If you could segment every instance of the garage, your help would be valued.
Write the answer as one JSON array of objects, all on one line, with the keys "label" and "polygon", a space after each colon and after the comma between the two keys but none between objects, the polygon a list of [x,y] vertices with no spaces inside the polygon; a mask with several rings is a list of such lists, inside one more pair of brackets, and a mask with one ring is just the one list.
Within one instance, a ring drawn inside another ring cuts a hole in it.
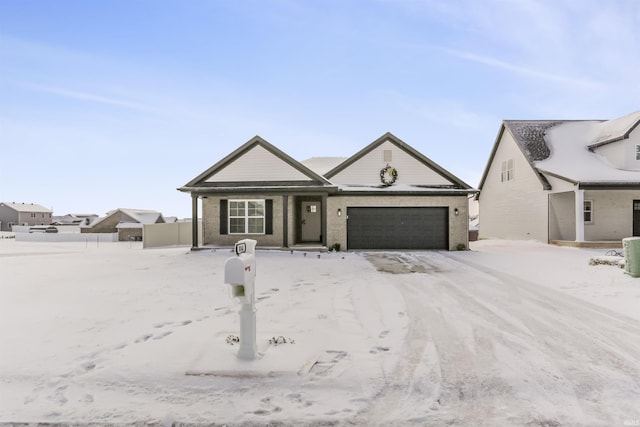
[{"label": "garage", "polygon": [[347,249],[448,249],[448,240],[449,232],[447,207],[348,207],[347,212]]}]

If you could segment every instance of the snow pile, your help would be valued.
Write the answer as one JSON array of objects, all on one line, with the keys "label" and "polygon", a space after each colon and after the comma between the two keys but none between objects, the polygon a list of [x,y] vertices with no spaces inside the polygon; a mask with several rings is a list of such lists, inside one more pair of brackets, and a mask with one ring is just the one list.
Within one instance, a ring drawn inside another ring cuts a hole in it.
[{"label": "snow pile", "polygon": [[590,259],[589,264],[593,266],[596,265],[607,265],[616,266],[621,268],[625,268],[625,259],[618,256],[609,256],[603,255],[605,256],[595,256]]},{"label": "snow pile", "polygon": [[[410,252],[333,253],[308,256],[298,252],[258,251],[256,281],[258,345],[266,360],[277,360],[285,369],[261,371],[267,375],[241,375],[258,371],[251,363],[239,369],[233,337],[239,332],[238,305],[229,298],[221,267],[231,253],[225,250],[191,252],[181,248],[142,250],[139,243],[38,243],[0,239],[0,334],[3,343],[0,361],[0,423],[172,425],[181,423],[211,425],[576,425],[618,425],[640,419],[640,281],[607,266],[587,266],[597,251],[555,247],[527,242],[483,241],[471,243],[471,252]],[[227,375],[185,375],[203,360]]]}]

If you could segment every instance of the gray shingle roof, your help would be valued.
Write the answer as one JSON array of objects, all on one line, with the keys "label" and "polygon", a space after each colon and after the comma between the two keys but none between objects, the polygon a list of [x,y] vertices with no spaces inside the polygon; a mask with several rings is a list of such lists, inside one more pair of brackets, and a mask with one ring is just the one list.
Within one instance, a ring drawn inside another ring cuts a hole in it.
[{"label": "gray shingle roof", "polygon": [[532,121],[516,120],[505,120],[504,123],[511,133],[516,141],[521,147],[523,152],[527,157],[530,162],[543,160],[549,157],[550,151],[544,139],[544,135],[549,128],[559,124],[564,123],[564,121],[546,121],[536,120]]},{"label": "gray shingle roof", "polygon": [[630,133],[640,125],[640,111],[617,119],[609,120],[504,120],[502,124],[480,182],[479,189],[482,190],[505,130],[511,135],[545,189],[550,190],[551,186],[546,176],[553,176],[586,186],[608,186],[637,188],[639,171],[618,168],[600,158],[594,152],[600,146],[628,138]]}]

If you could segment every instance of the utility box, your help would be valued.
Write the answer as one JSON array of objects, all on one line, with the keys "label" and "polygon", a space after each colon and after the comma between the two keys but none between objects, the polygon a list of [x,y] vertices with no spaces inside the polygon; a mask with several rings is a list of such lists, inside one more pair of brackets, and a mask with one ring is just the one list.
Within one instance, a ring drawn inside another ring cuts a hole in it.
[{"label": "utility box", "polygon": [[640,277],[640,237],[631,237],[622,239],[625,261],[625,272],[633,277]]}]

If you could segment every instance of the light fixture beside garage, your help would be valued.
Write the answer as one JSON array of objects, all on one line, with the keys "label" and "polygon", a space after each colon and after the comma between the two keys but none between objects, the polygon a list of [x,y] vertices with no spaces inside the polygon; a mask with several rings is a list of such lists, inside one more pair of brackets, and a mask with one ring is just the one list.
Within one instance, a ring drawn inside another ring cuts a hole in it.
[{"label": "light fixture beside garage", "polygon": [[459,211],[458,208],[454,208],[454,215],[458,216],[459,215]]},{"label": "light fixture beside garage", "polygon": [[342,211],[340,207],[337,211],[337,215],[340,217],[342,215]]}]

